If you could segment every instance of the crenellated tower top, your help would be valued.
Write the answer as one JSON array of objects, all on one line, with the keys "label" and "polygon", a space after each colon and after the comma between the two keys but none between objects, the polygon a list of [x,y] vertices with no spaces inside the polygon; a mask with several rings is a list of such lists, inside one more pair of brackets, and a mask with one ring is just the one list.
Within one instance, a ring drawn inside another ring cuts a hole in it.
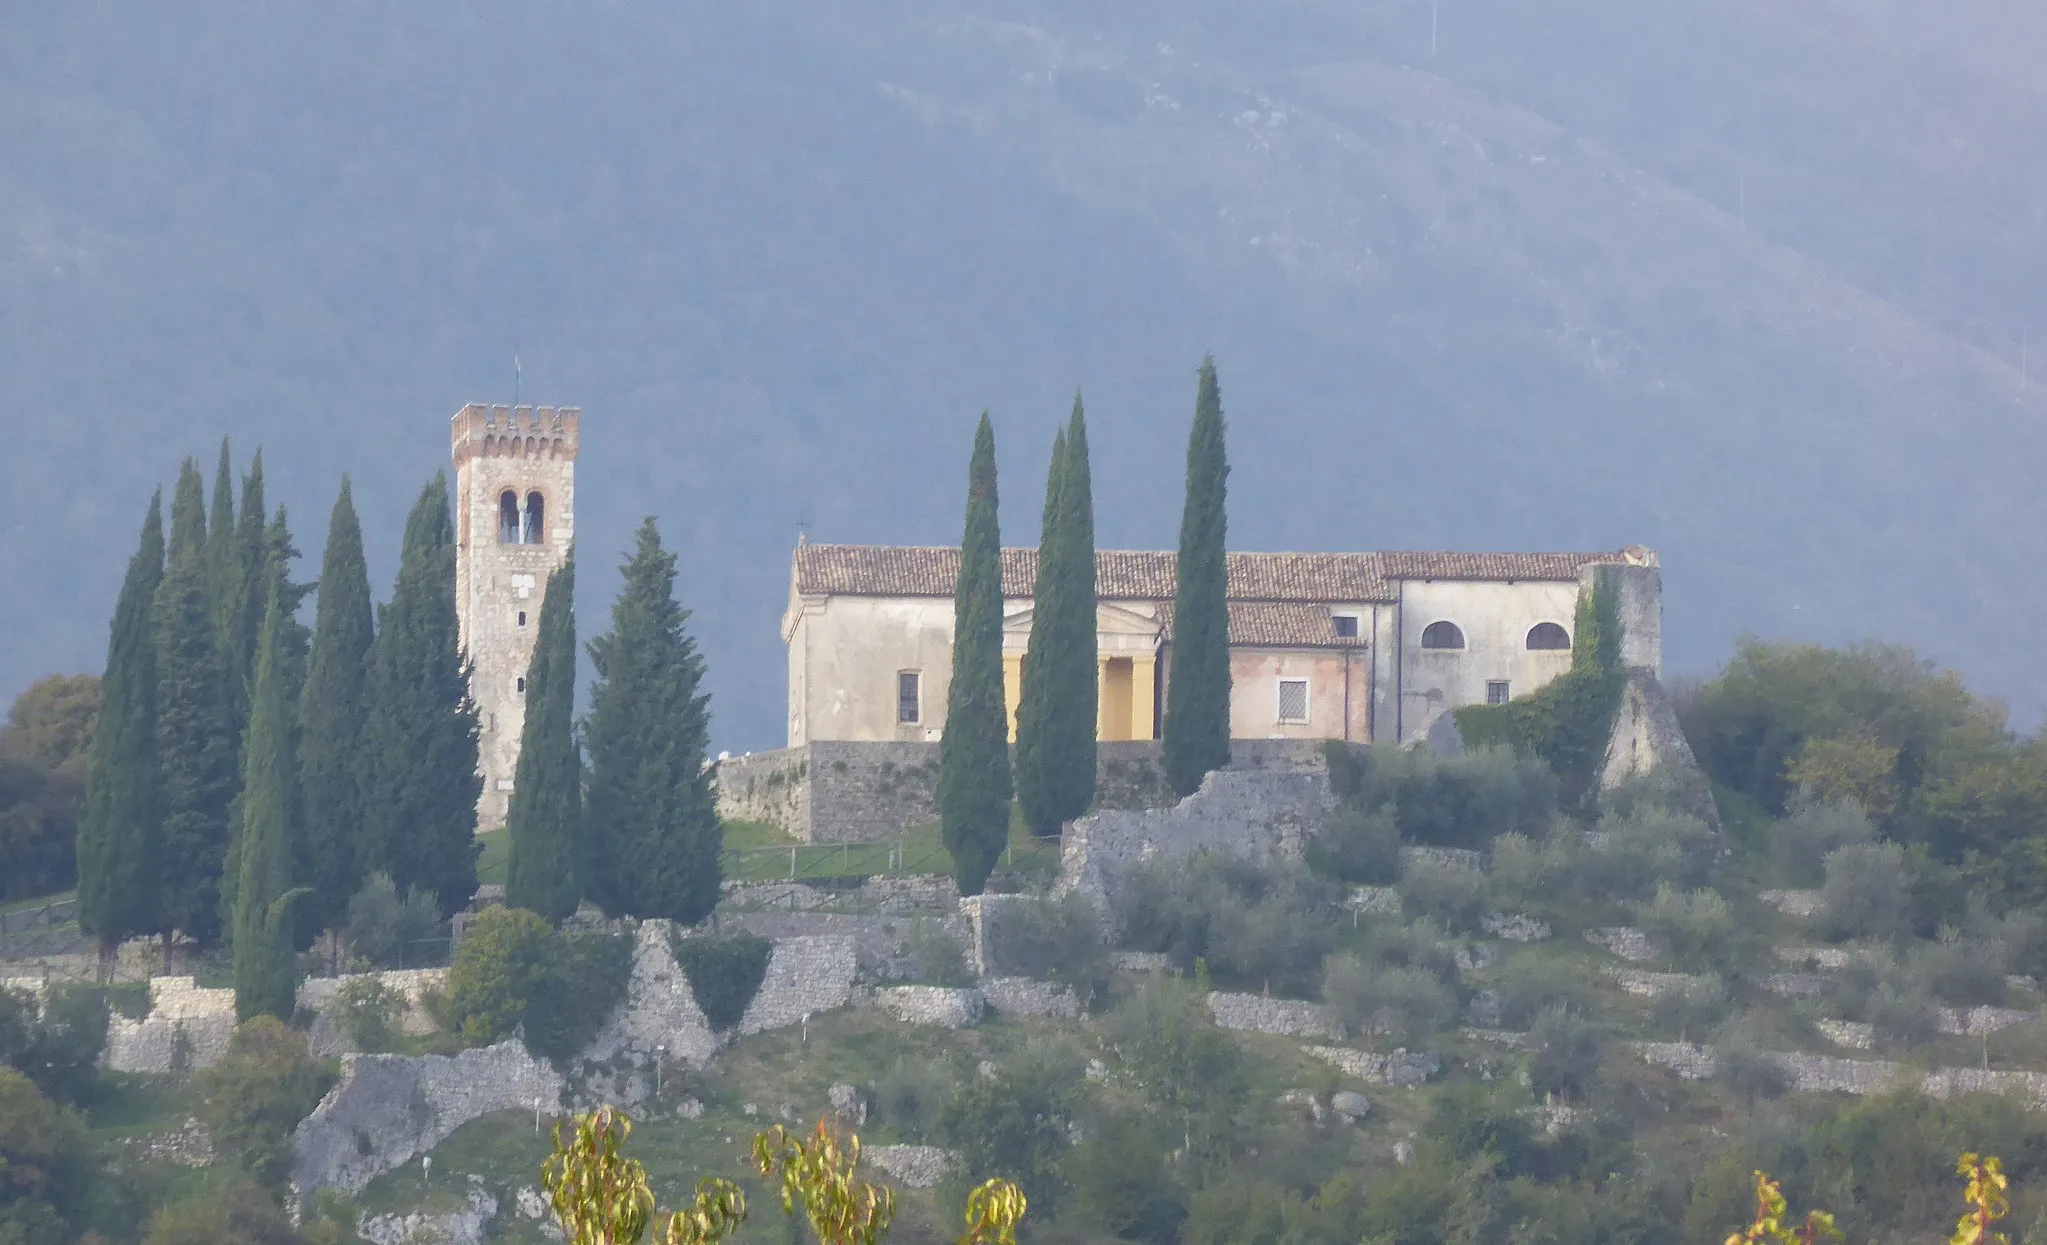
[{"label": "crenellated tower top", "polygon": [[486,457],[575,460],[579,447],[580,407],[569,407],[489,405],[473,403],[465,406],[453,417],[451,431],[452,457],[458,468],[474,458]]}]

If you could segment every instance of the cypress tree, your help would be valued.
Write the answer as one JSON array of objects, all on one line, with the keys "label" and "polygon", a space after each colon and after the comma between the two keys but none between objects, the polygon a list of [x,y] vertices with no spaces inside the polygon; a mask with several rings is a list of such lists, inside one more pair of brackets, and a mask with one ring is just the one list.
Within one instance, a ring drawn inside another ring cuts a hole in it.
[{"label": "cypress tree", "polygon": [[576,662],[574,610],[574,554],[548,577],[534,656],[527,670],[527,701],[513,791],[507,814],[509,853],[505,900],[508,906],[529,910],[558,923],[573,914],[581,896],[577,864],[582,848],[581,817],[582,761],[573,726],[573,696]]},{"label": "cypress tree", "polygon": [[455,545],[444,472],[425,487],[408,516],[398,578],[391,601],[380,612],[367,709],[364,829],[359,865],[363,872],[386,871],[402,889],[425,889],[437,895],[444,916],[460,910],[476,892],[476,807],[481,788],[476,710],[469,697],[455,601]]},{"label": "cypress tree", "polygon": [[[223,639],[231,669],[236,673],[242,693],[241,705],[246,706],[253,683],[269,588],[278,563],[296,555],[295,549],[273,550],[266,518],[262,454],[258,449],[243,480],[234,546],[226,576],[229,596],[222,602]],[[288,631],[294,623],[294,613],[300,598],[291,595],[288,578],[283,584],[285,594],[281,602]]]},{"label": "cypress tree", "polygon": [[1231,674],[1227,632],[1226,493],[1227,466],[1224,422],[1213,356],[1202,364],[1195,415],[1188,444],[1186,490],[1178,553],[1168,692],[1163,730],[1163,764],[1172,789],[1182,798],[1197,789],[1206,773],[1228,764]]},{"label": "cypress tree", "polygon": [[1035,834],[1057,836],[1063,823],[1080,815],[1092,800],[1095,786],[1099,688],[1098,684],[1092,504],[1083,409],[1078,394],[1071,419],[1057,436],[1047,488],[1031,632],[1025,659],[1017,735],[1016,784],[1019,805]]},{"label": "cypress tree", "polygon": [[700,689],[706,666],[685,626],[690,614],[675,601],[676,555],[664,551],[652,516],[639,527],[634,551],[622,566],[623,587],[612,608],[610,630],[588,645],[596,673],[585,732],[590,765],[585,814],[588,893],[611,916],[659,917],[693,925],[708,916],[718,900],[723,837],[710,776],[704,763],[709,740],[709,696]]},{"label": "cypress tree", "polygon": [[285,614],[280,601],[280,576],[268,592],[242,764],[243,795],[232,928],[234,989],[238,1021],[265,1014],[288,1020],[295,1008],[297,973],[290,908],[300,893],[292,887],[293,761],[289,707],[286,701],[283,651]]},{"label": "cypress tree", "polygon": [[97,939],[103,978],[120,940],[154,930],[159,840],[159,783],[155,724],[156,673],[153,605],[163,575],[165,553],[161,491],[153,497],[117,601],[101,689],[102,701],[92,736],[86,782],[86,802],[78,833],[79,925]]},{"label": "cypress tree", "polygon": [[312,892],[302,904],[301,939],[309,922],[315,931],[334,926],[364,879],[358,851],[363,835],[363,761],[367,687],[374,634],[374,619],[361,532],[347,476],[333,508],[320,574],[315,620],[299,717],[301,732],[299,773],[303,805],[299,878]]},{"label": "cypress tree", "polygon": [[228,689],[229,677],[217,637],[208,586],[208,552],[202,481],[194,464],[186,460],[174,498],[166,570],[154,601],[157,676],[156,726],[161,780],[161,903],[157,915],[160,932],[179,930],[203,945],[216,941],[220,933],[220,881],[229,839],[229,817],[239,783],[237,741]]},{"label": "cypress tree", "polygon": [[1003,605],[995,448],[991,424],[985,411],[978,425],[970,467],[968,497],[955,601],[954,639],[947,716],[941,743],[937,791],[943,842],[953,857],[955,878],[962,895],[979,894],[1007,842],[1011,791],[1001,649]]}]

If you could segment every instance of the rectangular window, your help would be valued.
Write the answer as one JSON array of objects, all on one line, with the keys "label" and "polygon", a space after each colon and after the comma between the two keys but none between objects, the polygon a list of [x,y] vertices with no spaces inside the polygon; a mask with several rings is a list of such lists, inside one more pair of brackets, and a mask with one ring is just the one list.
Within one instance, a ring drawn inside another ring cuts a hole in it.
[{"label": "rectangular window", "polygon": [[898,674],[898,723],[914,724],[920,721],[920,674],[915,671],[905,671]]},{"label": "rectangular window", "polygon": [[1278,683],[1278,719],[1280,723],[1305,724],[1309,719],[1308,681],[1304,679],[1281,679]]},{"label": "rectangular window", "polygon": [[522,628],[526,626],[528,618],[526,611],[517,611],[517,626]]},{"label": "rectangular window", "polygon": [[1335,614],[1332,618],[1335,635],[1340,638],[1356,638],[1359,633],[1359,620],[1356,615],[1348,614]]},{"label": "rectangular window", "polygon": [[1486,703],[1490,705],[1498,705],[1507,703],[1510,699],[1510,685],[1508,681],[1488,681],[1486,688]]}]

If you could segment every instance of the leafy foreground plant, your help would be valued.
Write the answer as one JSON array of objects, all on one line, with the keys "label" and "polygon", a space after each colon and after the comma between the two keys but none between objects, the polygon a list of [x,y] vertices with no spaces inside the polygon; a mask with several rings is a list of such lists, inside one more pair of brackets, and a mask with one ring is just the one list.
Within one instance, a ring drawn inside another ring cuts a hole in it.
[{"label": "leafy foreground plant", "polygon": [[[1964,1199],[1971,1209],[1959,1219],[1948,1245],[2010,1245],[2007,1237],[1990,1229],[2009,1214],[2008,1182],[1998,1158],[1969,1152],[1960,1156],[1955,1172],[1965,1178]],[[1799,1225],[1786,1227],[1787,1204],[1778,1184],[1761,1171],[1754,1172],[1757,1203],[1756,1217],[1745,1230],[1731,1234],[1724,1245],[1814,1245],[1822,1239],[1843,1240],[1830,1212],[1811,1209]]]},{"label": "leafy foreground plant", "polygon": [[[556,1123],[553,1154],[543,1163],[541,1179],[569,1245],[638,1245],[655,1219],[655,1201],[642,1164],[622,1154],[632,1123],[624,1113],[609,1106]],[[896,1207],[895,1191],[856,1175],[861,1142],[851,1133],[842,1140],[823,1118],[810,1135],[800,1137],[779,1126],[755,1136],[751,1156],[761,1177],[779,1181],[783,1210],[792,1217],[800,1206],[822,1245],[879,1245],[886,1239]],[[744,1192],[731,1181],[705,1176],[690,1207],[670,1213],[656,1238],[660,1245],[720,1245],[746,1222],[748,1210]],[[993,1178],[970,1192],[965,1211],[966,1231],[956,1245],[1016,1245],[1015,1230],[1027,1211],[1027,1200],[1018,1185]]]}]

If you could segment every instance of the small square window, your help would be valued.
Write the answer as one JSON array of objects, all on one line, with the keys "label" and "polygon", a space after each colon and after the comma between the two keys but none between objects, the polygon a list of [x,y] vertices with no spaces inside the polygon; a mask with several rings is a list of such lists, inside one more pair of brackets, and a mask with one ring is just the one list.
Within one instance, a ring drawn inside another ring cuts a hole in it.
[{"label": "small square window", "polygon": [[516,679],[516,689],[519,694],[524,694],[526,691],[526,680],[523,676]]},{"label": "small square window", "polygon": [[1346,614],[1337,614],[1332,617],[1335,635],[1340,638],[1356,638],[1359,633],[1359,620],[1356,615]]},{"label": "small square window", "polygon": [[920,673],[913,671],[905,671],[898,674],[898,723],[913,724],[920,722]]},{"label": "small square window", "polygon": [[1281,679],[1278,683],[1278,720],[1282,723],[1307,724],[1309,710],[1308,681],[1304,679]]},{"label": "small square window", "polygon": [[1510,685],[1508,681],[1489,681],[1486,686],[1486,703],[1490,705],[1498,705],[1507,703],[1510,699]]}]

